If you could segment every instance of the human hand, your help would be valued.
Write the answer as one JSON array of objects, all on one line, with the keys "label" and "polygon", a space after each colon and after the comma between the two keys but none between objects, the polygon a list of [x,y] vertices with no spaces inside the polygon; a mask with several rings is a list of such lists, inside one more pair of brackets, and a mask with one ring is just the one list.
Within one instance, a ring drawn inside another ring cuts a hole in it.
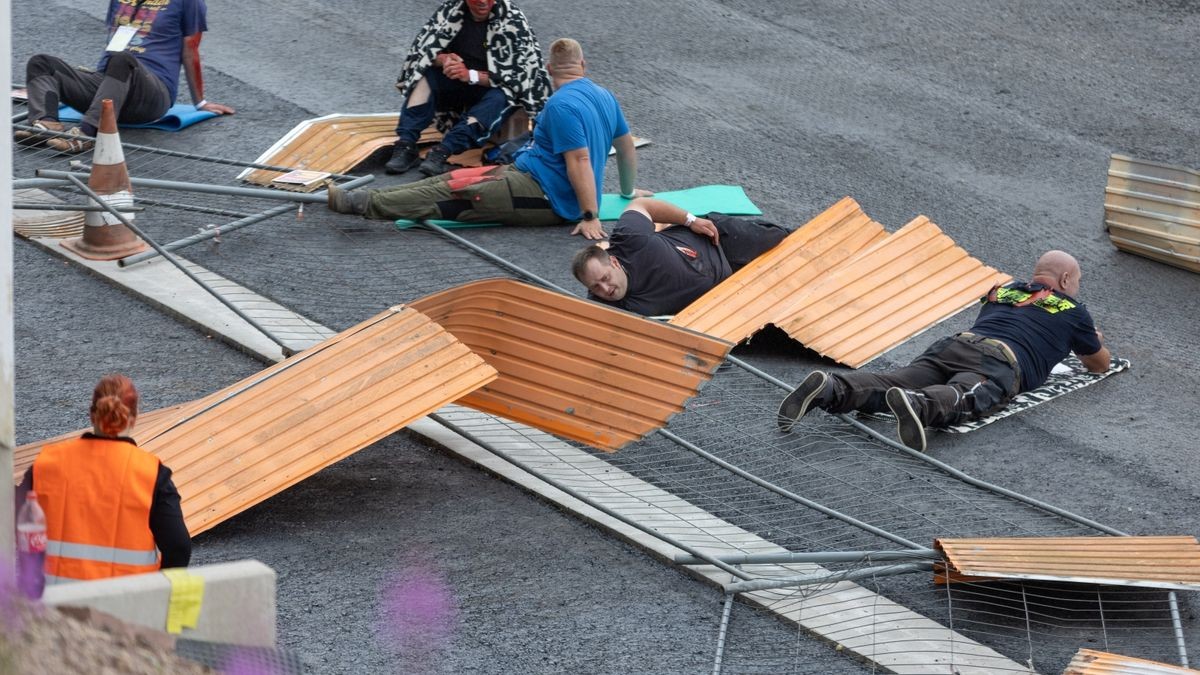
[{"label": "human hand", "polygon": [[649,190],[635,188],[633,192],[633,198],[653,197],[655,193]]},{"label": "human hand", "polygon": [[595,240],[604,239],[607,235],[603,228],[601,221],[594,217],[592,220],[580,221],[571,232],[571,235],[581,234],[590,240]]},{"label": "human hand", "polygon": [[465,82],[469,81],[469,68],[460,60],[456,62],[449,63],[444,67],[443,72],[446,77],[451,79]]},{"label": "human hand", "polygon": [[235,110],[231,107],[219,103],[204,101],[202,106],[197,106],[197,110],[202,110],[215,113],[221,115],[234,114]]},{"label": "human hand", "polygon": [[713,240],[714,245],[719,245],[719,233],[715,225],[711,220],[697,217],[690,223],[690,229],[694,232],[708,237]]},{"label": "human hand", "polygon": [[451,52],[443,52],[434,57],[434,64],[444,69],[447,64],[455,62],[462,63],[462,58],[456,54]]}]

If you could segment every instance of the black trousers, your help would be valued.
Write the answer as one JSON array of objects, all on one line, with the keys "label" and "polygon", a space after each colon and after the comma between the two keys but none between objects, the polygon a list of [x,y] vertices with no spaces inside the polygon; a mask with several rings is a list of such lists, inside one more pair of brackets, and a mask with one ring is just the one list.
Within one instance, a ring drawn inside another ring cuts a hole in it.
[{"label": "black trousers", "polygon": [[965,334],[942,339],[932,345],[908,366],[888,373],[852,372],[831,374],[833,402],[823,408],[835,414],[857,410],[868,412],[883,412],[888,410],[884,397],[888,388],[897,387],[914,391],[925,397],[920,412],[924,425],[932,427],[941,427],[984,416],[1000,410],[1019,392],[1020,378],[1017,366],[1004,349],[993,341],[979,336]]},{"label": "black trousers", "polygon": [[94,128],[99,126],[101,103],[104,99],[111,99],[119,122],[128,123],[150,122],[161,118],[172,105],[166,85],[128,52],[111,54],[103,73],[75,68],[58,57],[42,54],[31,57],[26,66],[26,86],[28,94],[29,123],[46,119],[57,121],[60,102],[83,112],[83,122]]},{"label": "black trousers", "polygon": [[754,259],[778,245],[791,232],[782,226],[760,219],[735,217],[717,213],[709,213],[705,217],[712,220],[718,231],[720,238],[720,247],[729,262],[732,272],[736,272]]}]

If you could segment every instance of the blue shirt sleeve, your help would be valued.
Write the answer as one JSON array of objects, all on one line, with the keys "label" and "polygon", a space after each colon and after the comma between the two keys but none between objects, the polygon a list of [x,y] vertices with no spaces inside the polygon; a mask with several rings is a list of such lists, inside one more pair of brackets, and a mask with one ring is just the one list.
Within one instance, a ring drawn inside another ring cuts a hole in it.
[{"label": "blue shirt sleeve", "polygon": [[181,34],[185,37],[204,32],[207,30],[206,19],[206,6],[204,0],[185,0],[180,22]]},{"label": "blue shirt sleeve", "polygon": [[1076,355],[1085,356],[1097,353],[1102,347],[1094,325],[1093,320],[1086,308],[1081,306],[1076,308],[1079,312],[1076,325],[1076,329],[1071,340],[1071,349]]}]

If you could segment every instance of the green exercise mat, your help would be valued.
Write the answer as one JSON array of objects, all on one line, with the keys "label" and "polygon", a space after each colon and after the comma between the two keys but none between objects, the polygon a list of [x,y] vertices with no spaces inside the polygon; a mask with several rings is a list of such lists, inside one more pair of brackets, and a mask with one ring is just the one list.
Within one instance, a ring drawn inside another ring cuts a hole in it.
[{"label": "green exercise mat", "polygon": [[[748,198],[742,187],[734,185],[707,185],[681,190],[656,193],[654,197],[677,206],[695,214],[705,214],[713,211],[730,215],[761,215],[762,211]],[[617,194],[606,194],[602,197],[599,218],[605,221],[617,220],[631,200],[626,199]],[[469,223],[445,220],[433,220],[429,222],[448,229],[463,228],[496,227],[500,223]],[[419,225],[413,220],[401,219],[394,222],[397,229],[406,229]]]},{"label": "green exercise mat", "polygon": [[[715,211],[730,215],[761,215],[762,211],[748,198],[742,187],[734,185],[707,185],[681,190],[656,193],[654,197],[699,215]],[[617,220],[631,200],[626,199],[617,194],[604,194],[601,204],[599,215],[600,220]]]}]

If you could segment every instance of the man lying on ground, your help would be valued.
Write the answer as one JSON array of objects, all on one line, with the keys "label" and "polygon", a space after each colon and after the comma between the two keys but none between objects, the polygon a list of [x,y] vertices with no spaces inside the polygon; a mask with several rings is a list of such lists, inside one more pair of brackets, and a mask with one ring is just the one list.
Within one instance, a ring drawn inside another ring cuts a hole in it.
[{"label": "man lying on ground", "polygon": [[1104,372],[1109,368],[1110,354],[1086,307],[1074,298],[1080,288],[1081,270],[1075,258],[1062,251],[1048,251],[1037,260],[1030,283],[1016,281],[993,288],[985,298],[977,320],[969,331],[937,341],[907,367],[887,373],[814,371],[780,404],[779,425],[785,431],[815,406],[832,413],[890,411],[897,417],[899,439],[908,447],[923,452],[926,447],[925,427],[943,427],[990,415],[1004,408],[1016,394],[1042,386],[1054,366],[1073,351],[1090,372]]},{"label": "man lying on ground", "polygon": [[[385,166],[387,173],[403,173],[416,166],[428,177],[449,171],[448,157],[482,145],[514,111],[522,107],[531,117],[539,112],[550,95],[550,84],[537,40],[523,13],[507,0],[446,0],[415,38],[396,84],[404,100],[392,156]],[[422,132],[436,118],[445,137],[431,149],[422,163],[416,144]]]},{"label": "man lying on ground", "polygon": [[[678,207],[657,199],[639,198],[630,203],[615,227],[607,250],[594,244],[577,252],[572,263],[573,275],[588,288],[589,298],[646,316],[655,316],[675,314],[752,260],[780,243],[789,234],[785,228],[763,221],[738,219],[718,214],[709,214],[714,220],[698,217]],[[668,224],[666,229],[656,232],[655,223]]]},{"label": "man lying on ground", "polygon": [[412,183],[379,190],[346,191],[331,185],[328,190],[328,207],[335,212],[362,215],[372,220],[441,219],[465,222],[496,222],[505,224],[548,225],[578,222],[571,234],[581,233],[593,240],[606,236],[597,217],[608,148],[616,148],[622,195],[630,196],[651,194],[634,188],[637,166],[635,145],[616,97],[585,77],[586,65],[579,42],[560,38],[551,45],[548,68],[555,91],[537,119],[532,146],[518,155],[513,165],[460,169]]},{"label": "man lying on ground", "polygon": [[[92,142],[84,137],[96,136],[103,99],[112,99],[118,123],[146,123],[160,119],[175,102],[181,63],[187,77],[191,98],[197,109],[220,114],[233,114],[233,108],[205,100],[199,48],[203,32],[207,30],[205,0],[156,0],[152,2],[130,2],[126,0],[110,0],[107,14],[108,44],[95,70],[72,67],[60,58],[44,54],[32,56],[26,64],[26,85],[28,97],[28,119],[32,127],[68,133],[72,137],[48,136],[43,139],[46,145],[62,152],[77,153],[92,149]],[[60,102],[84,112],[80,125],[66,130],[59,120]],[[27,142],[38,139],[37,131],[17,130],[14,134],[15,140]]]}]

